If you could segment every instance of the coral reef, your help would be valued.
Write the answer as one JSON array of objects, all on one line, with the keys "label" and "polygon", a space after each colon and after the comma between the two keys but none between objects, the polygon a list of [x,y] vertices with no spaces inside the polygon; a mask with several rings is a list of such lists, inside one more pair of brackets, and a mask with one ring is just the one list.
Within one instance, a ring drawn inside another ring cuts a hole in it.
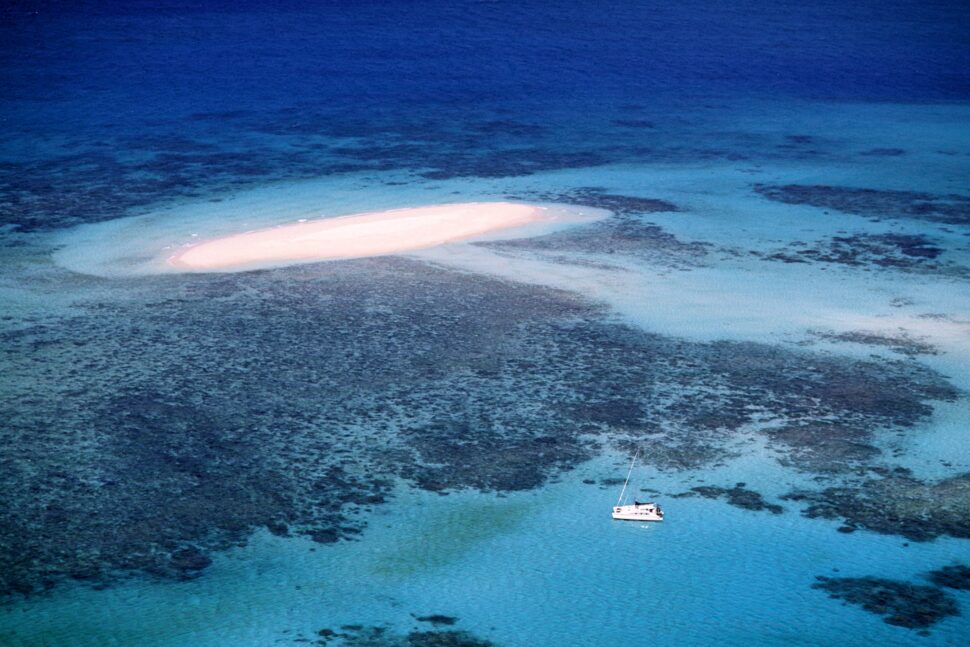
[{"label": "coral reef", "polygon": [[808,333],[817,338],[828,341],[851,343],[873,346],[884,347],[900,354],[913,357],[919,355],[935,355],[939,353],[938,349],[932,344],[921,338],[914,337],[904,331],[890,334],[863,330],[837,333],[829,331],[812,330]]},{"label": "coral reef", "polygon": [[928,579],[935,585],[959,590],[970,590],[970,567],[962,564],[954,564],[932,571],[927,574]]},{"label": "coral reef", "polygon": [[964,474],[934,482],[923,482],[903,472],[894,472],[883,477],[827,488],[818,492],[799,491],[785,495],[784,499],[805,502],[809,506],[803,511],[806,516],[830,519],[841,518],[851,527],[861,528],[884,534],[900,535],[915,541],[928,541],[943,535],[961,538],[970,538],[970,474]]},{"label": "coral reef", "polygon": [[954,598],[937,587],[909,583],[873,577],[849,578],[834,578],[818,576],[813,588],[824,590],[831,597],[859,606],[872,613],[883,616],[886,623],[912,629],[924,629],[949,616],[959,615],[959,609]]},{"label": "coral reef", "polygon": [[[331,647],[496,647],[496,643],[478,638],[469,632],[460,630],[416,630],[405,633],[394,632],[383,626],[343,625],[340,630],[324,629],[318,631],[314,644]],[[304,639],[298,642],[310,642]]]},{"label": "coral reef", "polygon": [[512,200],[538,201],[559,203],[590,207],[610,211],[618,215],[639,215],[656,212],[676,212],[681,210],[677,206],[667,201],[654,198],[614,194],[601,187],[579,187],[570,190],[558,192],[543,191],[507,196]]},{"label": "coral reef", "polygon": [[677,494],[673,497],[681,498],[699,495],[706,498],[715,499],[725,499],[727,503],[736,507],[753,511],[767,511],[773,514],[780,514],[785,510],[782,506],[766,502],[761,494],[746,488],[746,484],[742,482],[730,488],[714,486],[695,486],[688,492]]},{"label": "coral reef", "polygon": [[945,224],[970,225],[970,196],[952,194],[941,195],[912,191],[899,191],[820,185],[783,185],[755,184],[754,190],[768,199],[789,204],[802,204],[880,219],[901,218],[923,220]]},{"label": "coral reef", "polygon": [[766,260],[790,263],[826,263],[857,267],[868,266],[906,270],[939,270],[945,266],[931,262],[944,251],[926,235],[880,234],[858,234],[838,236],[808,244],[803,242],[795,242],[780,250],[766,254],[756,253]]},{"label": "coral reef", "polygon": [[[240,544],[258,527],[280,535],[304,535],[322,543],[353,539],[363,530],[368,510],[385,502],[398,485],[442,492],[464,488],[505,491],[531,489],[609,448],[645,447],[645,460],[657,469],[678,470],[708,466],[736,453],[737,434],[765,433],[783,461],[807,471],[846,473],[878,453],[871,440],[883,430],[912,427],[931,411],[930,401],[957,397],[945,378],[913,361],[856,360],[757,343],[694,342],[646,332],[613,322],[602,307],[570,293],[439,268],[403,259],[379,258],[246,273],[94,282],[97,299],[77,306],[70,315],[25,323],[2,321],[0,366],[0,439],[6,448],[0,478],[7,504],[0,512],[0,591],[28,593],[45,589],[66,576],[103,585],[132,570],[168,578],[194,577],[205,570],[210,553]],[[868,513],[872,527],[896,528],[891,510],[876,505]],[[910,481],[894,479],[883,487],[893,497],[911,490]],[[856,498],[844,494],[831,513],[850,514]],[[953,524],[951,535],[962,531],[960,516],[937,515]],[[751,425],[769,418],[775,426]]]}]

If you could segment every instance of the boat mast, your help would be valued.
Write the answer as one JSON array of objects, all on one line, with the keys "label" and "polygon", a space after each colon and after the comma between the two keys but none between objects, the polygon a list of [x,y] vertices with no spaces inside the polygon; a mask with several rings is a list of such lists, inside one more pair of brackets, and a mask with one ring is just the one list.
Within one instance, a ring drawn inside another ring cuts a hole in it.
[{"label": "boat mast", "polygon": [[631,463],[626,480],[620,494],[617,504],[619,507],[621,504],[631,476],[634,466],[639,454],[639,449],[638,447]]}]

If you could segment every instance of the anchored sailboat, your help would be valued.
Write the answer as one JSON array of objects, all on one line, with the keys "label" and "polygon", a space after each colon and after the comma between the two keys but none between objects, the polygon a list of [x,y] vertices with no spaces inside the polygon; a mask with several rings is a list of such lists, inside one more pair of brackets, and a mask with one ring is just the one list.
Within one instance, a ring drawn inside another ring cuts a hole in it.
[{"label": "anchored sailboat", "polygon": [[615,520],[648,521],[663,521],[664,514],[659,504],[651,502],[642,503],[635,500],[633,504],[624,505],[624,497],[635,465],[639,456],[639,450],[638,448],[633,459],[625,482],[616,505],[613,509],[611,517]]}]

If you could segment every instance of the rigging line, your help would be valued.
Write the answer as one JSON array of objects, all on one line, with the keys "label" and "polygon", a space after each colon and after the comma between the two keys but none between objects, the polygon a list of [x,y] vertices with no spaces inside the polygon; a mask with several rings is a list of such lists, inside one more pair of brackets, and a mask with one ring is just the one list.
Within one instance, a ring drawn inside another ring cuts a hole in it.
[{"label": "rigging line", "polygon": [[617,506],[620,506],[622,501],[629,482],[632,471],[634,467],[639,454],[639,449],[638,447],[634,456],[623,487],[621,491],[620,496],[617,503]]}]

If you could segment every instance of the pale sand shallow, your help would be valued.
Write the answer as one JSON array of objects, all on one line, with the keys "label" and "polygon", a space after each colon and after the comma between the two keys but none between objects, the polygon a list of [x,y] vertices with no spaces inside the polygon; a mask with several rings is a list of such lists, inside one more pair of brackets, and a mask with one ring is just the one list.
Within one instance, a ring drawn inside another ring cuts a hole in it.
[{"label": "pale sand shallow", "polygon": [[393,210],[316,220],[249,232],[204,242],[185,249],[168,258],[170,265],[183,270],[224,270],[250,268],[291,262],[357,258],[417,250],[480,236],[502,230],[554,219],[554,215],[545,207],[505,202],[477,202]]}]

